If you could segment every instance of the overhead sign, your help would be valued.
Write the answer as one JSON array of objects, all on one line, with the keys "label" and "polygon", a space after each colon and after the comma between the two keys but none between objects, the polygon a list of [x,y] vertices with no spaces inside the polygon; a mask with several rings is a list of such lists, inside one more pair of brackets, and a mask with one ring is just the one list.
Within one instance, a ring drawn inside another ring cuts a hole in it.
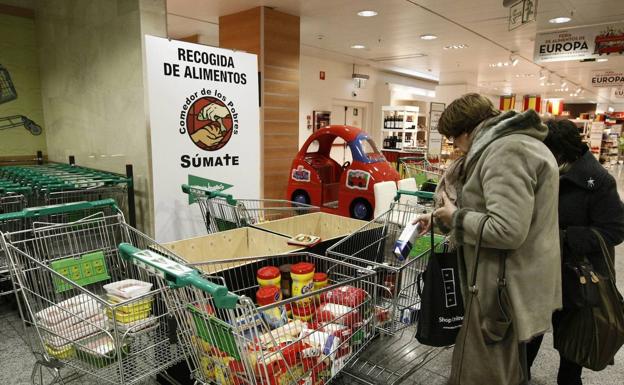
[{"label": "overhead sign", "polygon": [[532,21],[534,21],[536,17],[537,5],[537,0],[521,0],[511,6],[509,15],[508,26],[509,31],[513,30]]},{"label": "overhead sign", "polygon": [[603,87],[624,86],[624,71],[593,71],[592,74],[591,83],[593,87]]},{"label": "overhead sign", "polygon": [[204,221],[197,206],[189,206],[188,196],[182,192],[181,185],[187,183],[198,184],[208,181],[211,188],[225,189],[236,198],[258,198],[260,194],[260,146],[257,59],[256,55],[150,36],[145,36],[151,130],[151,144],[156,240],[163,242],[186,238],[205,233]]},{"label": "overhead sign", "polygon": [[442,141],[442,136],[438,130],[438,125],[440,117],[445,108],[445,103],[441,103],[431,102],[430,105],[429,128],[428,143],[428,148],[427,153],[429,156],[438,155],[441,153]]},{"label": "overhead sign", "polygon": [[538,33],[535,40],[534,59],[537,62],[580,60],[596,58],[601,55],[616,54],[622,54],[624,51],[624,24],[620,24],[604,25],[571,29],[562,31]]}]

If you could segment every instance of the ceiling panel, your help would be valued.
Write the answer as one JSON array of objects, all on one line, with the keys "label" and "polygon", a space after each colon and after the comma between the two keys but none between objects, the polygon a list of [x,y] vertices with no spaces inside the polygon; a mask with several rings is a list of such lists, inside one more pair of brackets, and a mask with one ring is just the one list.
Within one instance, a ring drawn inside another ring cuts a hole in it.
[{"label": "ceiling panel", "polygon": [[[562,94],[554,91],[559,85],[541,86],[538,74],[542,67],[557,74],[553,79],[565,78],[588,89],[579,101],[594,98],[607,102],[610,91],[589,89],[592,70],[624,68],[624,57],[610,57],[607,63],[589,63],[567,62],[536,64],[532,62],[535,35],[537,31],[552,30],[558,27],[548,23],[548,19],[572,14],[572,21],[562,26],[570,27],[624,20],[624,0],[539,0],[537,20],[510,32],[508,26],[509,9],[502,6],[502,0],[318,0],[314,1],[294,0],[215,0],[198,2],[193,0],[167,0],[168,10],[171,16],[168,29],[174,34],[184,29],[190,30],[189,25],[184,25],[186,18],[195,20],[194,30],[206,29],[207,33],[215,33],[218,16],[236,12],[262,5],[301,17],[301,40],[303,53],[326,56],[334,59],[385,68],[404,69],[439,78],[441,83],[463,81],[476,84],[485,92],[539,93],[545,95]],[[522,58],[516,67],[492,68],[488,64],[508,61],[511,50]],[[372,18],[363,18],[356,15],[358,10],[372,9],[380,13]],[[442,47],[453,44],[467,44],[468,48],[460,50],[446,50]],[[432,41],[420,40],[419,35],[431,33],[440,37]],[[361,51],[349,48],[353,44],[364,44],[367,48]],[[197,20],[210,22],[214,24],[198,24]],[[423,53],[425,57],[413,57]]]}]

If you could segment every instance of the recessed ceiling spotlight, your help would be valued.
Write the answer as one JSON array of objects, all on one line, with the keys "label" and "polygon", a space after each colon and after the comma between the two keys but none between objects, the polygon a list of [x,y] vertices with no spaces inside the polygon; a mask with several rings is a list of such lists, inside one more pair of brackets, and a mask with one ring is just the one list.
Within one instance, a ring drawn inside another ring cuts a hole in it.
[{"label": "recessed ceiling spotlight", "polygon": [[513,53],[512,53],[509,58],[509,62],[512,66],[516,66],[517,65],[519,61],[518,56]]},{"label": "recessed ceiling spotlight", "polygon": [[604,62],[608,61],[608,58],[600,58],[596,59],[596,62]]},{"label": "recessed ceiling spotlight", "polygon": [[359,44],[354,44],[350,46],[350,48],[355,49],[362,49],[366,48],[365,45]]},{"label": "recessed ceiling spotlight", "polygon": [[549,20],[549,23],[554,24],[560,24],[569,22],[572,19],[569,17],[557,17]]},{"label": "recessed ceiling spotlight", "polygon": [[362,10],[357,13],[358,16],[365,17],[370,17],[377,16],[378,14],[378,12],[371,10]]},{"label": "recessed ceiling spotlight", "polygon": [[431,34],[424,34],[419,37],[423,40],[433,40],[439,38],[435,35]]},{"label": "recessed ceiling spotlight", "polygon": [[442,48],[446,50],[452,49],[456,50],[459,49],[467,48],[469,46],[466,44],[452,44],[454,45],[449,45]]}]

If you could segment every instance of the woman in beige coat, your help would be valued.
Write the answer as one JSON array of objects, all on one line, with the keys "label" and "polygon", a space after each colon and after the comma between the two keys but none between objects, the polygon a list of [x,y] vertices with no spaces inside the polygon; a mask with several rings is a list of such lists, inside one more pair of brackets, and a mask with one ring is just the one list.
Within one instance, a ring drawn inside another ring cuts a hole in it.
[{"label": "woman in beige coat", "polygon": [[[445,176],[444,191],[440,191],[440,207],[434,211],[435,221],[451,230],[451,238],[461,250],[460,267],[464,297],[467,292],[466,277],[470,277],[474,254],[474,249],[480,218],[489,216],[484,228],[477,276],[478,296],[483,317],[488,317],[488,310],[496,307],[497,278],[501,251],[506,253],[506,280],[513,312],[513,323],[520,345],[520,358],[525,369],[526,361],[525,343],[549,329],[553,311],[561,307],[561,295],[560,258],[557,209],[558,201],[558,169],[556,161],[543,142],[548,130],[534,110],[519,113],[512,111],[500,113],[487,98],[476,94],[467,94],[451,103],[441,116],[437,130],[454,141],[454,145],[465,153],[454,173]],[[425,233],[430,228],[429,221],[424,215],[420,220]],[[487,370],[487,364],[480,361],[481,357],[474,357],[474,364]],[[453,192],[454,202],[445,191]]]}]

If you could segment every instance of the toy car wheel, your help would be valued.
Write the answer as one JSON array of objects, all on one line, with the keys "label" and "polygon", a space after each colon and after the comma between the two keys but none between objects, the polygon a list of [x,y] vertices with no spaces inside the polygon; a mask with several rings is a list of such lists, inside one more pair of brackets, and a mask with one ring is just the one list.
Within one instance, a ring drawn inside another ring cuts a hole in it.
[{"label": "toy car wheel", "polygon": [[306,204],[310,204],[310,199],[308,193],[302,190],[296,190],[292,195],[291,200],[298,203]]},{"label": "toy car wheel", "polygon": [[372,208],[369,202],[364,199],[359,198],[353,201],[350,208],[350,216],[353,218],[363,220],[370,220],[372,216]]}]

